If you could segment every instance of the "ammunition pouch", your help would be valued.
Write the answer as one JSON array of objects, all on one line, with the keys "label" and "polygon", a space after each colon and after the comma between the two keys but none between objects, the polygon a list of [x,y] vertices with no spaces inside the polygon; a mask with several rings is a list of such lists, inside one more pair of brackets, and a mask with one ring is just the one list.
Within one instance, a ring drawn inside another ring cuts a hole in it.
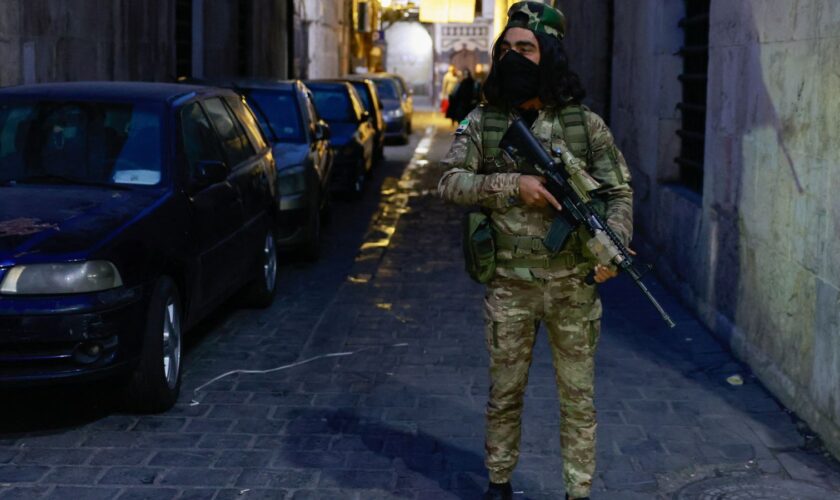
[{"label": "ammunition pouch", "polygon": [[494,277],[496,268],[496,251],[490,219],[483,211],[471,211],[465,214],[463,221],[463,247],[465,266],[468,275],[475,281],[479,283],[487,283]]}]

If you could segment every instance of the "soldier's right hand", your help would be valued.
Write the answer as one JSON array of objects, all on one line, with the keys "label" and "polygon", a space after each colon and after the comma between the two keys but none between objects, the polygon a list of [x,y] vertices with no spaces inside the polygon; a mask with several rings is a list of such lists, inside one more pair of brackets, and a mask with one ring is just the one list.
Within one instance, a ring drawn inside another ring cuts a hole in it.
[{"label": "soldier's right hand", "polygon": [[521,175],[519,181],[519,194],[521,199],[527,206],[539,208],[543,208],[550,205],[559,211],[562,210],[562,206],[549,191],[545,188],[546,179],[540,176],[526,175]]}]

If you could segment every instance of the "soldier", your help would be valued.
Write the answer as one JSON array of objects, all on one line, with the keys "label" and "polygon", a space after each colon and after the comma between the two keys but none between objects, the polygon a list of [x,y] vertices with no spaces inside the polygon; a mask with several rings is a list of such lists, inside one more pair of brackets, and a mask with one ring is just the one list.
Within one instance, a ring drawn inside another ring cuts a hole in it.
[{"label": "soldier", "polygon": [[520,173],[516,161],[499,150],[499,142],[514,114],[522,116],[545,147],[566,146],[585,164],[593,194],[604,203],[606,220],[626,245],[632,235],[632,193],[628,168],[603,120],[580,104],[584,92],[576,74],[570,71],[562,42],[566,23],[562,12],[538,1],[524,1],[513,4],[508,13],[508,23],[492,49],[493,66],[485,84],[486,103],[472,111],[456,130],[454,141],[443,162],[447,168],[437,188],[444,199],[458,204],[482,207],[491,220],[497,267],[487,286],[485,299],[486,343],[489,351],[491,383],[486,411],[486,463],[490,481],[485,499],[511,499],[510,479],[519,456],[521,413],[536,332],[540,323],[545,324],[551,348],[561,412],[560,432],[566,499],[588,498],[595,467],[594,355],[600,332],[601,303],[595,287],[584,280],[591,271],[597,284],[617,275],[614,269],[596,264],[585,249],[586,233],[576,230],[557,254],[551,254],[541,242],[561,206],[544,186],[545,178]]}]

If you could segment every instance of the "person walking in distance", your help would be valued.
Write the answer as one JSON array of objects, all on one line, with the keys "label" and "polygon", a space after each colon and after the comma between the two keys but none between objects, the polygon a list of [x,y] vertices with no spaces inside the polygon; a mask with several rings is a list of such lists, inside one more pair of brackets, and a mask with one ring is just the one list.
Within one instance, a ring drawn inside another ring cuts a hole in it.
[{"label": "person walking in distance", "polygon": [[454,65],[450,65],[442,80],[440,96],[441,108],[441,113],[445,116],[447,115],[449,106],[451,105],[450,99],[458,84],[459,80],[458,72]]},{"label": "person walking in distance", "polygon": [[585,247],[589,236],[582,230],[573,230],[558,253],[551,254],[542,242],[561,206],[544,185],[545,179],[521,172],[528,165],[500,150],[499,143],[512,119],[520,116],[547,150],[557,147],[569,150],[585,165],[582,174],[591,194],[602,206],[606,221],[627,246],[632,236],[632,192],[628,167],[603,119],[580,104],[585,94],[577,75],[570,70],[563,42],[566,21],[562,12],[538,1],[521,1],[510,6],[506,27],[492,48],[493,65],[484,85],[486,104],[473,110],[460,124],[443,163],[446,169],[437,189],[444,200],[468,206],[480,206],[489,221],[494,249],[495,265],[486,281],[485,308],[485,332],[489,358],[490,388],[486,411],[485,460],[490,482],[484,499],[512,499],[511,477],[518,460],[523,401],[536,333],[540,324],[545,325],[551,349],[561,413],[559,428],[567,500],[589,498],[595,467],[596,418],[594,404],[594,356],[600,333],[601,303],[595,286],[585,279],[591,272],[597,284],[616,276],[615,269],[600,265]]},{"label": "person walking in distance", "polygon": [[459,82],[450,98],[450,103],[446,116],[455,122],[461,122],[477,104],[477,85],[469,70],[465,70],[463,79]]}]

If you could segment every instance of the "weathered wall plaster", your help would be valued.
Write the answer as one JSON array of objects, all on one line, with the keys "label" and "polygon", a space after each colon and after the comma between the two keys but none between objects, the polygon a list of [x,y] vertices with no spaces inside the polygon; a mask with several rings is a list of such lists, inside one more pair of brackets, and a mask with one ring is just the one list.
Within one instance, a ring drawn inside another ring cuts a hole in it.
[{"label": "weathered wall plaster", "polygon": [[674,54],[681,44],[679,2],[646,0],[637,2],[616,2],[616,22],[613,67],[613,128],[619,144],[635,170],[636,221],[645,256],[656,261],[661,276],[695,307],[704,322],[724,339],[786,406],[797,412],[819,433],[832,451],[840,457],[840,196],[840,119],[835,111],[840,105],[840,3],[829,0],[790,1],[786,0],[712,0],[710,19],[710,45],[704,187],[699,195],[663,181],[677,180],[673,160],[679,149],[677,104],[681,91],[676,79],[682,63]]}]

